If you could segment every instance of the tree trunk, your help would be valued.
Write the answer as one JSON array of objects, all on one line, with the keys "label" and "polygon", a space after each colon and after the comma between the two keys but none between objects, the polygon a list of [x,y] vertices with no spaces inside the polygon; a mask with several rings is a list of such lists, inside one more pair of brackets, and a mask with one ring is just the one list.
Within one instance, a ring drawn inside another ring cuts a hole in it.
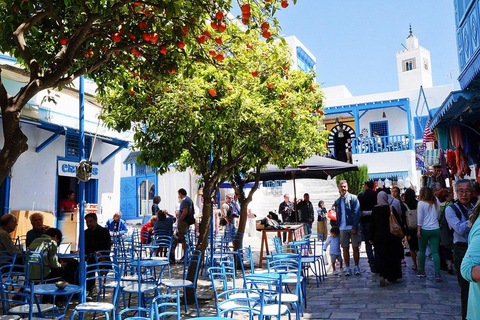
[{"label": "tree trunk", "polygon": [[3,147],[0,153],[0,183],[2,183],[21,154],[28,150],[28,146],[27,143],[28,139],[22,131],[20,127],[20,111],[5,111],[9,109],[13,109],[13,107],[9,105],[1,105],[2,113],[2,119],[4,138],[5,139]]},{"label": "tree trunk", "polygon": [[[213,183],[205,182],[203,190],[204,197],[203,198],[202,221],[201,219],[199,234],[198,234],[196,250],[202,251],[202,258],[200,262],[202,264],[205,260],[205,253],[206,249],[209,244],[208,241],[209,237],[210,225],[212,217],[212,199],[211,194],[208,190],[212,190]],[[194,290],[190,288],[186,290],[188,304],[195,304],[194,294]],[[188,271],[187,279],[193,282],[195,275],[196,265],[191,264]]]}]

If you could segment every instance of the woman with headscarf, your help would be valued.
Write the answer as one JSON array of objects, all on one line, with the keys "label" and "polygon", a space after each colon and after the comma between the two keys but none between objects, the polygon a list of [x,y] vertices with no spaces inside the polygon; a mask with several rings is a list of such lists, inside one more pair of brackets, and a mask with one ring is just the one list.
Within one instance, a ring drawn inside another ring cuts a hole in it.
[{"label": "woman with headscarf", "polygon": [[[372,218],[370,228],[370,243],[372,243],[374,247],[375,257],[375,266],[380,275],[380,285],[385,287],[386,283],[385,280],[394,283],[399,279],[402,278],[402,270],[401,263],[403,252],[402,239],[390,233],[390,227],[389,218],[392,211],[397,221],[400,221],[399,217],[395,209],[389,205],[389,199],[387,193],[380,191],[377,196],[377,204],[372,211]],[[402,228],[405,233],[403,225]]]}]

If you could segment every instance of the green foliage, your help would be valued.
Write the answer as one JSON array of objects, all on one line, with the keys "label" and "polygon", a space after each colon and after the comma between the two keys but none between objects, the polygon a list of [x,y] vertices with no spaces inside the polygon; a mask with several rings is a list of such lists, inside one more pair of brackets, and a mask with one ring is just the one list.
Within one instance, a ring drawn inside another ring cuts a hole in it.
[{"label": "green foliage", "polygon": [[368,167],[366,165],[358,166],[359,171],[353,171],[345,172],[336,176],[337,187],[340,180],[345,180],[348,182],[349,192],[353,194],[357,195],[363,191],[364,183],[369,179],[368,172]]},{"label": "green foliage", "polygon": [[[326,139],[326,133],[317,129],[321,127],[321,114],[323,95],[313,82],[314,75],[290,69],[291,62],[288,47],[280,41],[268,43],[259,39],[258,31],[251,30],[248,34],[233,24],[229,24],[221,44],[211,41],[205,44],[205,49],[223,53],[225,58],[220,67],[207,62],[197,61],[196,68],[187,72],[181,71],[170,75],[170,79],[158,78],[154,73],[139,77],[141,65],[134,65],[129,68],[118,68],[110,82],[100,94],[101,102],[105,107],[104,122],[117,130],[127,130],[132,122],[135,133],[135,147],[142,151],[140,159],[164,173],[173,162],[179,169],[192,168],[205,179],[219,183],[229,178],[233,172],[245,173],[259,163],[265,164],[270,161],[279,165],[298,164],[315,152],[321,150]],[[212,39],[219,35],[214,30],[210,30]],[[214,156],[210,162],[210,153]]]}]

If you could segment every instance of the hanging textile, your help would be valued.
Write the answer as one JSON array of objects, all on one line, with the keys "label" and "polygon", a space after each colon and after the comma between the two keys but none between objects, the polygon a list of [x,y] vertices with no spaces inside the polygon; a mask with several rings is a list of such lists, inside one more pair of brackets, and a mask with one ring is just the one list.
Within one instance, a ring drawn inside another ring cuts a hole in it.
[{"label": "hanging textile", "polygon": [[463,148],[463,142],[462,138],[461,127],[458,125],[455,126],[451,128],[450,127],[450,132],[451,142],[454,148],[456,149],[460,147]]},{"label": "hanging textile", "polygon": [[424,132],[423,143],[424,149],[426,149],[426,143],[428,142],[432,142],[436,141],[436,138],[434,132],[430,129],[429,125],[430,123],[430,119],[429,119],[426,125]]},{"label": "hanging textile", "polygon": [[447,164],[449,167],[452,174],[456,174],[457,172],[456,158],[454,150],[448,149],[446,153],[447,155]]},{"label": "hanging textile", "polygon": [[450,138],[450,129],[448,128],[443,127],[441,128],[436,128],[436,133],[438,137],[439,147],[440,148],[444,150],[453,149]]},{"label": "hanging textile", "polygon": [[464,127],[461,128],[462,134],[462,138],[464,147],[463,150],[464,150],[464,154],[469,156],[470,162],[469,160],[469,164],[471,164],[475,163],[477,158],[478,152],[478,145],[479,141],[478,139],[478,135],[468,128]]}]

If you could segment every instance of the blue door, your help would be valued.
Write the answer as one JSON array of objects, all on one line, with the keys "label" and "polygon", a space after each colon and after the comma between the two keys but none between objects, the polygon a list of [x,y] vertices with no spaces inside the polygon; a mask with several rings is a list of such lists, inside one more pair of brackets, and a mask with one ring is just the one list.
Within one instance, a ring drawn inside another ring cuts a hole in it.
[{"label": "blue door", "polygon": [[136,181],[136,177],[127,177],[125,178],[121,178],[120,210],[124,219],[131,219],[137,217],[137,202]]}]

